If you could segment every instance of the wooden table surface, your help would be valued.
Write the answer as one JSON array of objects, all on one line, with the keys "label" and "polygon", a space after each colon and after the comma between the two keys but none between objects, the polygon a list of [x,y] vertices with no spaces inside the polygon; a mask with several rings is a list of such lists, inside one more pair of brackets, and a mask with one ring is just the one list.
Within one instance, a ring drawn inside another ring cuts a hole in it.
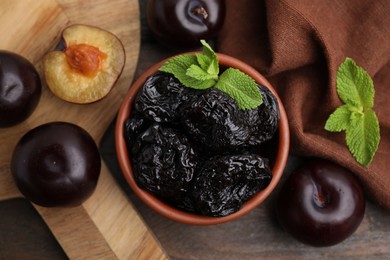
[{"label": "wooden table surface", "polygon": [[[126,185],[116,160],[114,141],[114,125],[111,124],[100,144],[102,156],[113,174],[171,259],[305,259],[346,259],[390,259],[390,214],[367,200],[366,213],[362,223],[356,232],[345,241],[333,247],[321,248],[316,248],[304,245],[298,242],[282,230],[275,219],[274,208],[275,199],[280,187],[261,205],[250,213],[235,221],[219,225],[203,227],[186,225],[174,222],[159,215],[143,204]],[[57,242],[46,225],[29,202],[23,199],[7,200],[0,203],[0,259],[67,259],[66,255]],[[156,62],[176,53],[172,50],[168,50],[157,43],[151,35],[145,23],[145,18],[142,14],[142,37],[140,57],[135,78],[147,68]],[[300,163],[304,162],[304,158],[290,156],[282,182]],[[140,0],[143,15],[145,8],[144,0]]]}]

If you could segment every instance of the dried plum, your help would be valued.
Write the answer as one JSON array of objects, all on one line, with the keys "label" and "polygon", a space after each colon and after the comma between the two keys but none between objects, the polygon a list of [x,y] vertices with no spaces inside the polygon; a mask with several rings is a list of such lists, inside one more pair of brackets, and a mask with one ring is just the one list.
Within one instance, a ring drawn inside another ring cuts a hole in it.
[{"label": "dried plum", "polygon": [[196,92],[195,90],[184,87],[173,75],[167,73],[159,72],[149,77],[144,84],[144,85],[138,93],[134,105],[135,113],[141,114],[146,118],[159,123],[164,123],[168,122],[173,123],[177,122],[179,108],[183,101],[187,99],[191,92]]},{"label": "dried plum", "polygon": [[143,86],[137,94],[131,117],[125,122],[125,127],[124,131],[127,144],[130,148],[134,144],[135,138],[141,133],[146,130],[149,126],[155,122],[160,123],[166,123],[174,125],[177,125],[178,109],[182,102],[186,100],[191,93],[195,93],[197,91],[186,88],[171,74],[163,72],[159,72],[148,77]]},{"label": "dried plum", "polygon": [[184,211],[194,213],[199,214],[199,212],[194,203],[193,199],[192,199],[190,191],[186,193],[188,194],[182,194],[182,196],[177,196],[170,198],[167,200],[165,201],[167,202],[171,205],[175,207]]},{"label": "dried plum", "polygon": [[128,118],[125,122],[124,127],[124,136],[126,143],[129,148],[133,146],[136,139],[138,135],[139,135],[143,132],[151,125],[151,121],[147,119],[141,115],[137,113],[133,113],[132,117]]},{"label": "dried plum", "polygon": [[226,94],[217,89],[212,88],[205,91],[201,94],[192,98],[181,107],[180,112],[182,125],[185,130],[194,141],[204,146],[209,150],[216,152],[233,151],[243,147],[258,145],[270,139],[274,134],[278,126],[279,120],[279,111],[277,101],[274,96],[267,88],[258,85],[263,97],[263,104],[256,109],[248,110],[243,110],[239,109],[235,101]]},{"label": "dried plum", "polygon": [[278,103],[276,98],[271,91],[267,88],[263,86],[259,85],[259,88],[262,94],[262,98],[263,102],[262,105],[255,109],[251,110],[241,110],[242,118],[245,124],[247,124],[251,130],[251,134],[247,142],[248,145],[259,145],[266,141],[270,140],[274,135],[276,131],[279,124],[280,115],[279,114],[279,108]]},{"label": "dried plum", "polygon": [[186,136],[174,129],[157,124],[153,124],[145,131],[139,135],[135,143],[131,148],[133,167],[136,180],[139,186],[155,194],[166,198],[178,196],[182,196],[186,193],[193,178],[197,165],[197,157],[194,150],[188,140]]},{"label": "dried plum", "polygon": [[221,156],[216,158],[212,158],[202,166],[194,180],[192,192],[195,204],[203,215],[212,216],[225,216],[233,213],[239,210],[245,202],[258,192],[266,187],[271,180],[272,174],[268,164],[268,160],[257,155],[243,155]]},{"label": "dried plum", "polygon": [[248,136],[250,132],[244,125],[244,129],[241,129],[241,122],[236,120],[237,116],[238,108],[235,102],[226,94],[216,89],[212,88],[205,91],[198,97],[193,98],[181,107],[181,122],[184,129],[194,141],[214,151],[225,150],[242,143],[250,137]]},{"label": "dried plum", "polygon": [[259,155],[259,146],[273,137],[279,124],[279,110],[276,98],[267,88],[259,85],[264,104],[253,110],[241,110],[231,97],[217,89],[197,90],[185,87],[171,74],[158,72],[147,79],[136,98],[131,116],[125,123],[125,137],[131,156],[134,174],[138,185],[178,208],[190,212],[211,216],[224,216],[236,212],[253,196],[268,185],[272,177],[268,159]]}]

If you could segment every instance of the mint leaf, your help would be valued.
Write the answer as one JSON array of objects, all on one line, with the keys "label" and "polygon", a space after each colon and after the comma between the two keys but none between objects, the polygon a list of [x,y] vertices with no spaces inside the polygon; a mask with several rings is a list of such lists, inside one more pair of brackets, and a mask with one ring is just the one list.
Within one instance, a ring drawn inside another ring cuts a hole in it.
[{"label": "mint leaf", "polygon": [[370,164],[377,149],[380,141],[380,136],[379,123],[375,113],[373,110],[367,110],[364,114],[360,114],[360,116],[357,116],[352,119],[351,126],[346,129],[346,142],[348,146],[350,151],[355,158],[358,162],[366,167]]},{"label": "mint leaf", "polygon": [[203,70],[208,71],[211,64],[212,63],[210,58],[207,56],[201,53],[197,54],[195,54],[197,59],[197,61],[199,65]]},{"label": "mint leaf", "polygon": [[350,109],[350,105],[346,104],[345,104],[336,109],[329,117],[325,125],[325,130],[333,132],[339,132],[347,129],[348,126],[350,122],[351,113]]},{"label": "mint leaf", "polygon": [[176,56],[172,58],[165,62],[159,70],[165,72],[173,74],[178,80],[184,84],[186,84],[181,81],[185,80],[189,77],[186,75],[187,70],[192,64],[196,64],[197,60],[195,56],[191,54],[186,54],[182,55]]},{"label": "mint leaf", "polygon": [[379,145],[380,139],[380,128],[378,119],[375,113],[372,109],[374,105],[374,98],[375,92],[373,82],[367,72],[356,64],[351,58],[346,58],[339,68],[337,74],[337,92],[341,100],[345,103],[334,111],[329,117],[324,127],[326,131],[339,132],[345,130],[346,134],[346,143],[351,153],[358,162],[366,167],[371,163]]},{"label": "mint leaf", "polygon": [[[201,40],[201,42],[203,46],[203,56],[206,57],[207,57],[208,61],[207,66],[203,67],[202,68],[206,70],[209,74],[216,75],[220,74],[219,73],[219,65],[218,58],[214,51],[213,50],[207,42],[203,40]],[[199,58],[198,61],[199,63]]]},{"label": "mint leaf", "polygon": [[211,59],[208,57],[202,54],[195,54],[199,65],[205,72],[209,74],[214,78],[218,78],[219,70],[218,59]]},{"label": "mint leaf", "polygon": [[202,80],[189,76],[185,77],[180,78],[182,79],[179,78],[179,81],[181,81],[181,83],[187,87],[195,89],[202,90],[210,88],[214,86],[216,82],[216,81],[212,79],[206,80]]},{"label": "mint leaf", "polygon": [[346,58],[344,62],[340,66],[337,73],[337,91],[339,96],[343,102],[348,104],[352,104],[359,107],[373,107],[374,99],[374,92],[373,81],[365,70],[357,65],[351,58]]},{"label": "mint leaf", "polygon": [[262,104],[262,96],[256,83],[253,79],[239,70],[233,68],[229,68],[223,72],[220,78],[215,87],[216,88],[226,93],[236,101],[240,109],[254,109]]},{"label": "mint leaf", "polygon": [[219,64],[217,59],[213,59],[213,61],[212,59],[209,68],[208,66],[207,72],[210,74],[218,76],[219,72]]},{"label": "mint leaf", "polygon": [[179,81],[187,87],[198,89],[206,89],[211,87],[215,84],[215,80],[206,80],[195,78],[190,75],[187,75],[187,71],[192,65],[197,64],[197,60],[195,55],[189,54],[185,54],[174,57],[163,64],[163,66],[158,70],[165,72],[173,74]]},{"label": "mint leaf", "polygon": [[202,68],[197,65],[192,64],[188,69],[187,68],[186,75],[195,79],[202,80],[209,80],[211,79],[218,80],[218,75],[209,74],[208,72],[203,70]]},{"label": "mint leaf", "polygon": [[236,101],[240,109],[253,109],[262,104],[262,96],[258,86],[254,80],[250,77],[237,69],[229,68],[219,76],[219,64],[218,57],[209,45],[204,40],[200,40],[203,45],[203,53],[187,54],[179,55],[165,62],[159,70],[165,72],[173,74],[184,86],[196,89],[207,89],[213,87],[215,87],[226,93]]}]

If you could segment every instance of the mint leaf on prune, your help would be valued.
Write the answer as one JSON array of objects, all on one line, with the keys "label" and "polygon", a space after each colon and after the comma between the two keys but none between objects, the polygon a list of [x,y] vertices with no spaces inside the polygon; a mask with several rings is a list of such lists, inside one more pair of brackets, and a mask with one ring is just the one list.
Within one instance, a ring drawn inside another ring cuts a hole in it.
[{"label": "mint leaf on prune", "polygon": [[268,164],[268,160],[257,155],[252,154],[248,155],[237,155],[217,157],[212,158],[202,166],[194,180],[193,189],[193,195],[194,203],[203,215],[212,216],[225,216],[233,213],[239,210],[245,202],[258,192],[268,186],[272,178],[272,174]]},{"label": "mint leaf on prune", "polygon": [[182,127],[188,134],[193,141],[198,143],[210,150],[214,152],[231,151],[236,151],[242,148],[259,145],[272,138],[277,129],[279,122],[279,110],[276,98],[268,89],[262,86],[257,85],[263,97],[263,103],[255,109],[247,110],[241,110],[230,96],[223,92],[214,88],[207,90],[196,96],[194,96],[182,105],[180,109],[180,115]]},{"label": "mint leaf on prune", "polygon": [[215,87],[216,88],[226,93],[237,102],[239,108],[243,110],[254,109],[262,104],[262,96],[256,83],[253,78],[241,72],[240,70],[232,68],[228,68],[221,74],[219,79]]},{"label": "mint leaf on prune", "polygon": [[[213,86],[218,78],[218,75],[216,75],[216,78],[211,77],[209,78],[199,78],[199,73],[194,73],[194,69],[188,71],[191,66],[196,66],[199,70],[203,70],[197,63],[197,58],[195,54],[185,54],[174,57],[166,62],[159,70],[163,72],[169,73],[173,75],[184,85],[191,88],[196,89],[207,89]],[[206,74],[208,74],[207,71],[202,71]],[[195,78],[194,75],[198,75]],[[214,74],[209,76],[215,76]]]},{"label": "mint leaf on prune", "polygon": [[231,98],[235,100],[241,110],[254,109],[262,104],[262,96],[254,79],[236,68],[228,68],[219,75],[219,62],[218,57],[207,41],[201,40],[203,47],[202,53],[192,54],[184,54],[175,56],[164,63],[159,70],[165,72],[173,74],[185,87],[202,90],[208,89],[212,87],[216,88],[228,94]]}]

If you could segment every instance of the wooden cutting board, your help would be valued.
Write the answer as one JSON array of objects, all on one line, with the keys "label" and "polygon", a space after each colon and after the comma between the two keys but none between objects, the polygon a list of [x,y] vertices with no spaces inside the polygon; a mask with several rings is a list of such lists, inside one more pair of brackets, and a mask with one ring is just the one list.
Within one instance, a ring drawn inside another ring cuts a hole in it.
[{"label": "wooden cutting board", "polygon": [[[0,0],[0,48],[18,53],[30,60],[42,75],[42,57],[58,43],[61,31],[68,25],[78,23],[97,26],[110,31],[117,35],[125,46],[126,54],[126,64],[120,79],[106,98],[94,104],[76,105],[60,100],[49,91],[42,76],[43,87],[41,99],[36,110],[25,122],[13,127],[0,129],[0,201],[13,198],[22,197],[14,184],[10,171],[10,162],[12,151],[21,136],[29,130],[44,123],[54,121],[63,121],[72,122],[79,125],[88,131],[98,144],[109,124],[113,121],[122,100],[132,81],[138,58],[140,41],[140,24],[138,0],[97,0],[91,1],[73,0]],[[66,253],[72,259],[137,259],[141,258],[166,259],[166,255],[109,172],[103,161],[102,169],[96,192],[83,205],[73,208],[45,208],[34,205],[47,224]]]}]

